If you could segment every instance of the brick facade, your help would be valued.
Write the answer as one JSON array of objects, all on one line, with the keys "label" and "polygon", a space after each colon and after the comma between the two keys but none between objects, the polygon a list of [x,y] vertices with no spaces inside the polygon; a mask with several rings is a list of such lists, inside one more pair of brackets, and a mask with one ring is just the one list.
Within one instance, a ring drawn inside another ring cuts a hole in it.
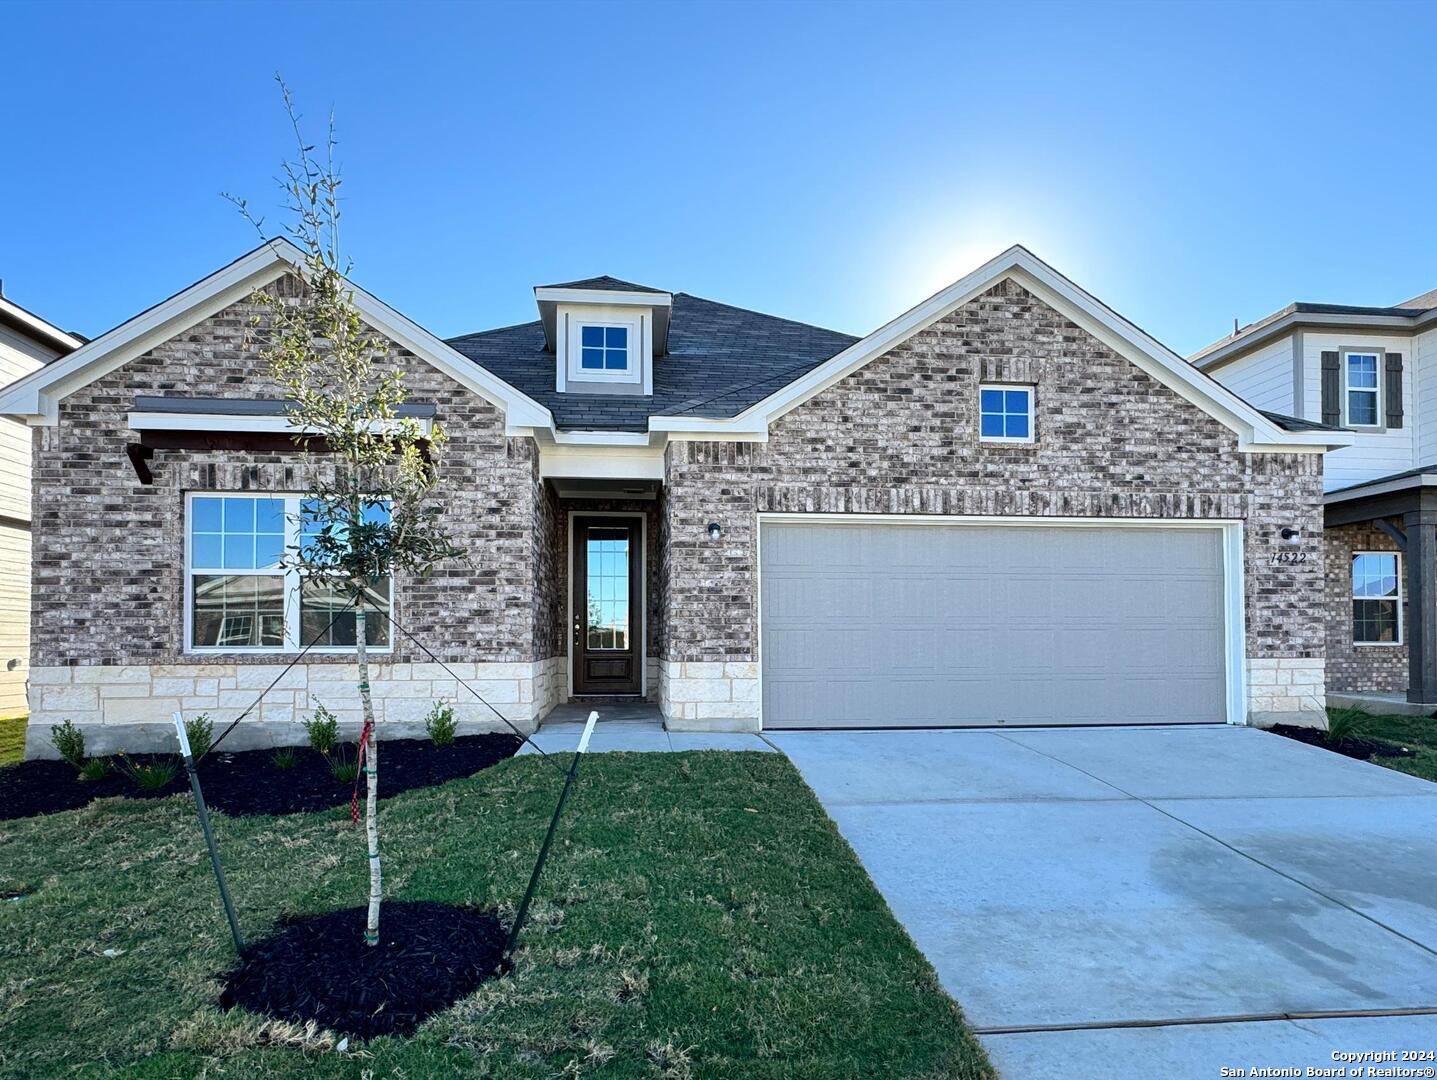
[{"label": "brick facade", "polygon": [[[567,690],[569,511],[633,509],[645,513],[649,688],[673,726],[753,728],[759,719],[757,533],[759,512],[1230,519],[1244,522],[1249,713],[1258,722],[1320,711],[1327,637],[1322,559],[1271,566],[1283,527],[1297,528],[1314,555],[1322,542],[1320,454],[1242,454],[1232,432],[1011,281],[1004,281],[776,421],[767,442],[672,441],[665,452],[665,481],[655,502],[563,501],[540,476],[537,444],[507,435],[500,411],[397,345],[385,362],[404,369],[413,400],[434,403],[450,438],[443,467],[446,519],[471,556],[422,580],[396,583],[396,616],[444,661],[469,666],[507,717],[531,727]],[[187,491],[302,491],[307,470],[324,462],[298,453],[158,451],[152,486],[139,483],[126,457],[127,415],[137,394],[278,397],[247,334],[256,305],[242,301],[64,398],[57,426],[36,428],[32,729],[69,717],[90,724],[162,723],[170,709],[206,710],[223,723],[286,657],[186,655],[183,651],[184,496]],[[455,688],[403,639],[375,670],[385,723],[413,724],[422,704]],[[989,379],[1035,384],[1037,439],[1030,445],[980,444],[976,434],[978,384]],[[281,688],[262,722],[290,723],[346,679],[344,657],[316,657]],[[288,277],[274,286],[292,297],[299,283]],[[722,525],[720,540],[708,538],[708,522]],[[482,708],[465,716],[483,726]]]},{"label": "brick facade", "polygon": [[[1008,279],[774,422],[768,443],[672,443],[666,457],[665,512],[668,547],[665,671],[684,679],[680,664],[753,662],[757,657],[757,512],[781,512],[1240,519],[1245,527],[1247,656],[1265,674],[1268,661],[1283,660],[1302,672],[1294,692],[1279,690],[1279,677],[1262,675],[1263,692],[1250,691],[1250,709],[1257,720],[1320,708],[1325,634],[1321,559],[1293,565],[1270,566],[1283,527],[1297,528],[1314,556],[1322,539],[1320,455],[1239,453],[1235,434]],[[1031,382],[1037,386],[1036,439],[1032,444],[983,444],[977,438],[978,384],[990,379]],[[750,690],[716,685],[714,704],[731,713],[735,694]],[[711,519],[723,524],[723,538],[714,544],[703,531]]]},{"label": "brick facade", "polygon": [[[155,483],[140,484],[125,454],[134,437],[126,420],[136,395],[176,393],[200,397],[280,397],[281,391],[264,369],[250,330],[258,306],[248,300],[233,305],[63,399],[57,426],[35,428],[33,491],[34,533],[32,644],[32,714],[39,722],[64,715],[122,724],[142,711],[122,706],[124,684],[101,673],[86,677],[93,683],[113,683],[108,710],[54,669],[100,666],[116,672],[173,667],[194,668],[224,668],[216,677],[234,682],[231,669],[284,663],[283,654],[236,656],[184,654],[184,496],[189,491],[295,492],[304,490],[309,468],[324,468],[322,455],[159,450],[151,463]],[[555,644],[552,607],[540,602],[552,594],[551,523],[533,440],[506,436],[502,412],[399,346],[392,347],[385,363],[403,369],[412,400],[433,403],[449,437],[442,469],[446,522],[468,551],[468,560],[441,566],[425,579],[396,581],[395,617],[444,662],[510,665],[502,671],[515,684],[497,693],[532,707],[510,710],[530,723],[549,703]],[[429,659],[400,636],[376,680],[410,681],[410,662]],[[166,703],[183,697],[225,716],[217,693],[157,693],[153,699]],[[293,298],[302,285],[289,276],[270,287]],[[344,658],[311,656],[314,665],[343,664]]]},{"label": "brick facade", "polygon": [[1364,551],[1396,551],[1392,538],[1374,526],[1364,523],[1328,529],[1324,535],[1327,618],[1326,659],[1326,684],[1329,691],[1359,693],[1369,692],[1405,694],[1409,685],[1408,650],[1406,645],[1354,645],[1353,638],[1352,594],[1352,555]]}]

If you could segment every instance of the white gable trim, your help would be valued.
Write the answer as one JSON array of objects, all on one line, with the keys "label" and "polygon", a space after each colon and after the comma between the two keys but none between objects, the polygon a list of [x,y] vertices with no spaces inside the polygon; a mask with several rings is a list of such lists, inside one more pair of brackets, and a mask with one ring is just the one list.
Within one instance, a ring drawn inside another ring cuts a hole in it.
[{"label": "white gable trim", "polygon": [[1242,450],[1257,452],[1321,452],[1353,443],[1353,436],[1346,432],[1288,432],[1278,427],[1245,401],[1116,313],[1021,246],[1014,246],[729,421],[682,417],[653,417],[650,430],[670,432],[704,432],[715,439],[767,429],[768,425],[1008,277],[1015,280],[1156,379],[1236,432]]},{"label": "white gable trim", "polygon": [[[58,421],[59,401],[288,273],[303,268],[304,254],[288,240],[272,240],[165,301],[0,391],[0,414],[22,417],[35,426],[52,426]],[[372,327],[505,412],[507,426],[552,426],[552,416],[546,408],[458,353],[448,345],[378,299],[351,283],[356,307]]]}]

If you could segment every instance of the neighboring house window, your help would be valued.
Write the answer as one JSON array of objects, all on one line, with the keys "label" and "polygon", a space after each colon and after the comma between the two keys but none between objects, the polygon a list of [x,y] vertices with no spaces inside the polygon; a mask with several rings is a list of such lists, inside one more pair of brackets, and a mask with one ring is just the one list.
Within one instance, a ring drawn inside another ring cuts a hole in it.
[{"label": "neighboring house window", "polygon": [[1360,645],[1396,645],[1402,642],[1402,589],[1399,554],[1388,552],[1354,553],[1352,562],[1353,641]]},{"label": "neighboring house window", "polygon": [[581,349],[579,366],[581,371],[594,371],[623,372],[629,369],[628,326],[614,326],[584,325],[581,329]]},{"label": "neighboring house window", "polygon": [[1374,353],[1350,352],[1345,355],[1347,423],[1356,426],[1379,426],[1379,356]]},{"label": "neighboring house window", "polygon": [[980,437],[982,441],[1009,442],[1031,442],[1033,438],[1033,410],[1034,392],[1032,387],[994,386],[981,386],[980,391]]},{"label": "neighboring house window", "polygon": [[[190,650],[237,652],[296,651],[312,642],[316,651],[352,650],[355,642],[355,618],[346,592],[323,574],[305,574],[283,565],[285,553],[297,550],[303,542],[302,499],[297,496],[225,495],[193,495],[189,502],[186,598],[186,640]],[[367,619],[367,643],[383,651],[390,646],[388,620],[376,614]],[[389,611],[392,603],[392,582],[386,577],[375,584],[366,597],[370,611]],[[367,513],[371,520],[383,520],[388,512],[378,507]]]}]

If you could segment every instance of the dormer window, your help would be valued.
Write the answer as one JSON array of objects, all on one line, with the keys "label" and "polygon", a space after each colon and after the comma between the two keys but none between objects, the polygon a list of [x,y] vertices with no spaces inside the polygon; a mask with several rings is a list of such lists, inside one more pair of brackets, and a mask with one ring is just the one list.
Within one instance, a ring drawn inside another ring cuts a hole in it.
[{"label": "dormer window", "polygon": [[629,327],[622,325],[600,325],[586,324],[581,327],[580,371],[587,375],[591,373],[616,372],[628,373],[629,367]]},{"label": "dormer window", "polygon": [[672,294],[606,277],[535,288],[535,294],[544,330],[545,347],[554,355],[555,385],[557,392],[590,395],[652,395],[655,359],[666,354]]}]

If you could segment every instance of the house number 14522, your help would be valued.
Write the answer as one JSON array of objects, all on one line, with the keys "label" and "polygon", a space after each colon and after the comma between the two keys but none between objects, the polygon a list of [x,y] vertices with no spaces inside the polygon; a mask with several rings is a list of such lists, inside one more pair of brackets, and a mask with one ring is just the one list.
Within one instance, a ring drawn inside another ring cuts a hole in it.
[{"label": "house number 14522", "polygon": [[1292,565],[1306,563],[1309,559],[1309,553],[1305,551],[1279,551],[1271,554],[1270,565]]}]

